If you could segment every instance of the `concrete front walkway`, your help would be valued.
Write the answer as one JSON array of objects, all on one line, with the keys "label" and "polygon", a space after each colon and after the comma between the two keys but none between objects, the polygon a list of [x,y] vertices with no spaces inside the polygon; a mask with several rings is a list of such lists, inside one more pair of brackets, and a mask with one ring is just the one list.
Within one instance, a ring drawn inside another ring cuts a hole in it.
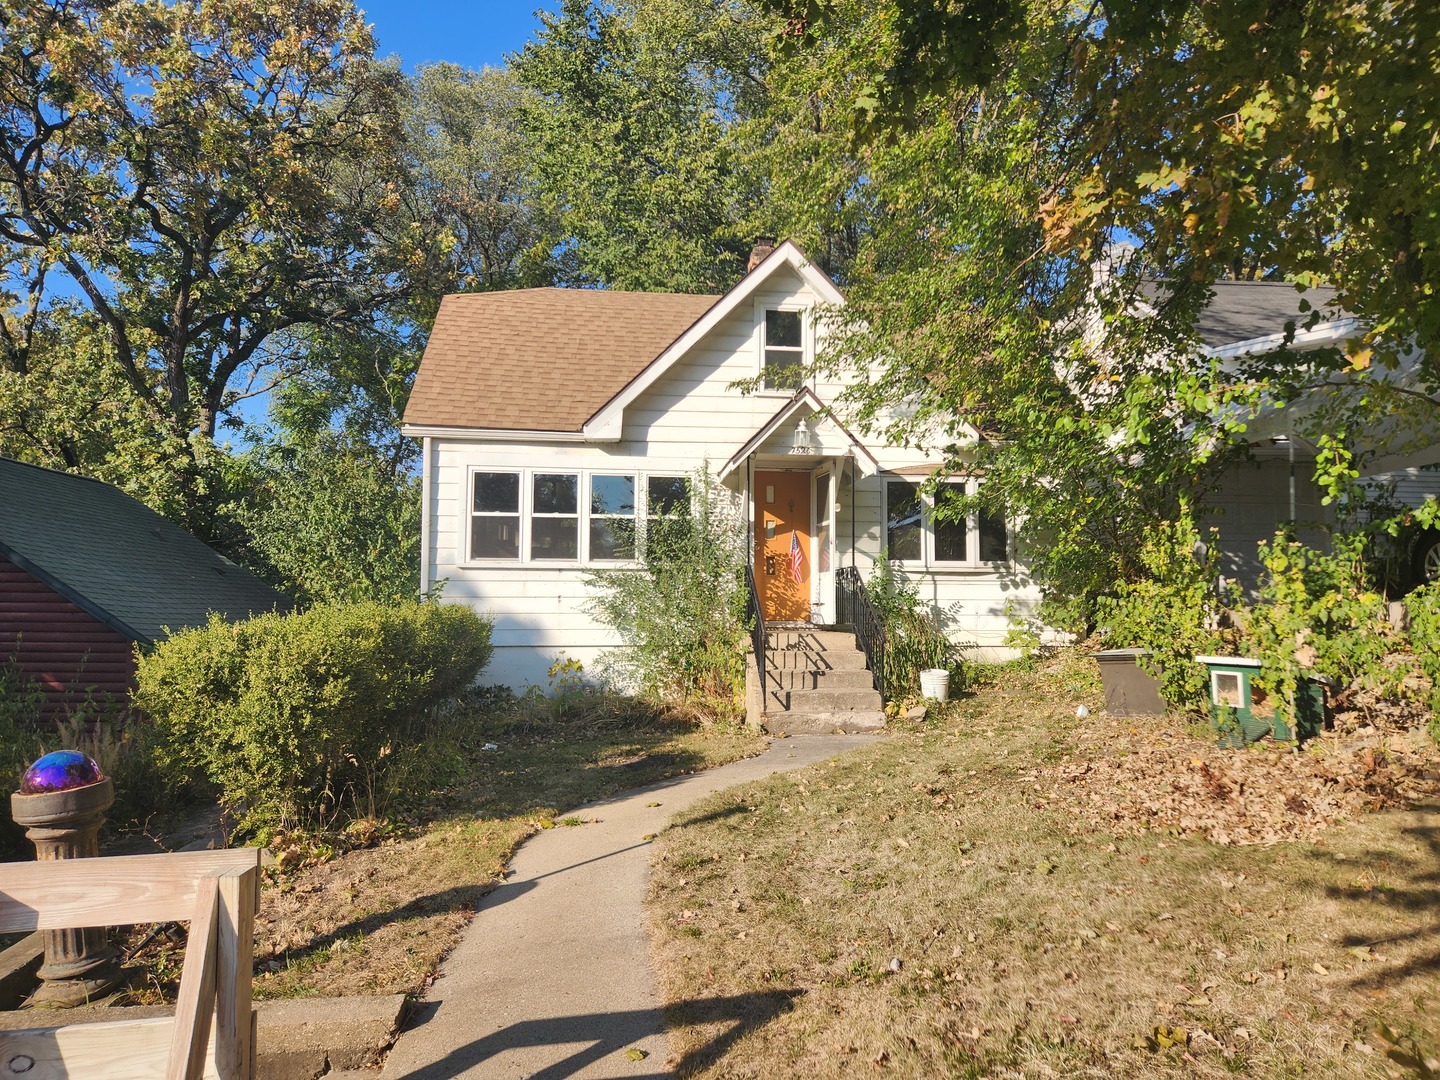
[{"label": "concrete front walkway", "polygon": [[448,958],[410,1028],[400,1036],[383,1069],[382,1080],[449,1080],[457,1077],[480,1078],[658,1077],[671,1075],[666,1065],[671,1053],[659,1006],[642,915],[650,861],[646,836],[661,831],[670,816],[712,792],[808,765],[876,741],[875,736],[823,735],[777,740],[761,755],[697,774],[673,778],[585,808],[577,814],[599,822],[547,830],[525,842],[511,863],[513,877],[486,896],[461,944]]}]

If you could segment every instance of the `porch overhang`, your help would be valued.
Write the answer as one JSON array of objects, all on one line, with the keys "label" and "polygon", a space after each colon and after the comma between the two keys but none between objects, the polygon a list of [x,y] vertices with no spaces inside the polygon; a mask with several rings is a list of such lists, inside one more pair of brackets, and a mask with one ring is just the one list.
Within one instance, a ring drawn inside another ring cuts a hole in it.
[{"label": "porch overhang", "polygon": [[789,400],[740,447],[719,470],[719,479],[723,481],[738,470],[781,430],[815,416],[820,416],[814,435],[822,438],[829,447],[815,448],[802,456],[817,462],[827,457],[842,456],[834,452],[836,448],[843,448],[843,456],[851,457],[862,475],[867,477],[879,472],[879,463],[860,439],[835,417],[810,387],[803,387]]}]

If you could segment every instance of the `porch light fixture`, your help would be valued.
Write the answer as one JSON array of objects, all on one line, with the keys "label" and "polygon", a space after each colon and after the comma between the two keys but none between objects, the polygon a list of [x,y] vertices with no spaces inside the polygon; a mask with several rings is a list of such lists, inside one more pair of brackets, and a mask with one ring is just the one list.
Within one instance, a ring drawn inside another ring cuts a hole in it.
[{"label": "porch light fixture", "polygon": [[806,419],[801,419],[797,424],[792,439],[790,454],[807,455],[814,453],[811,433]]}]

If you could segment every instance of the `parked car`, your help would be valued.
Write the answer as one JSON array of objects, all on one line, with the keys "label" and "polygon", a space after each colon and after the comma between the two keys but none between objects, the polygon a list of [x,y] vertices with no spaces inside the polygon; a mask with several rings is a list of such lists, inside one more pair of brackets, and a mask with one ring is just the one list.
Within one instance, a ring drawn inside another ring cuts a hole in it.
[{"label": "parked car", "polygon": [[1440,497],[1440,467],[1426,466],[1368,478],[1367,484],[1376,503],[1375,512],[1386,516],[1404,515],[1399,532],[1394,537],[1382,536],[1375,545],[1373,555],[1378,579],[1384,582],[1390,595],[1397,596],[1419,586],[1440,580],[1440,525],[1424,524],[1413,515],[1405,513]]}]

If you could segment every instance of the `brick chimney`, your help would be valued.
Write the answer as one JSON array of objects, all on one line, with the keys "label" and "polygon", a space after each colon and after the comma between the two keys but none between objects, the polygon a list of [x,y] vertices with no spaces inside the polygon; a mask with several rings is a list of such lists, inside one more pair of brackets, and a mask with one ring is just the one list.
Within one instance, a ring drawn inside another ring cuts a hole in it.
[{"label": "brick chimney", "polygon": [[747,274],[754,271],[775,249],[775,241],[773,237],[757,237],[748,260]]}]

